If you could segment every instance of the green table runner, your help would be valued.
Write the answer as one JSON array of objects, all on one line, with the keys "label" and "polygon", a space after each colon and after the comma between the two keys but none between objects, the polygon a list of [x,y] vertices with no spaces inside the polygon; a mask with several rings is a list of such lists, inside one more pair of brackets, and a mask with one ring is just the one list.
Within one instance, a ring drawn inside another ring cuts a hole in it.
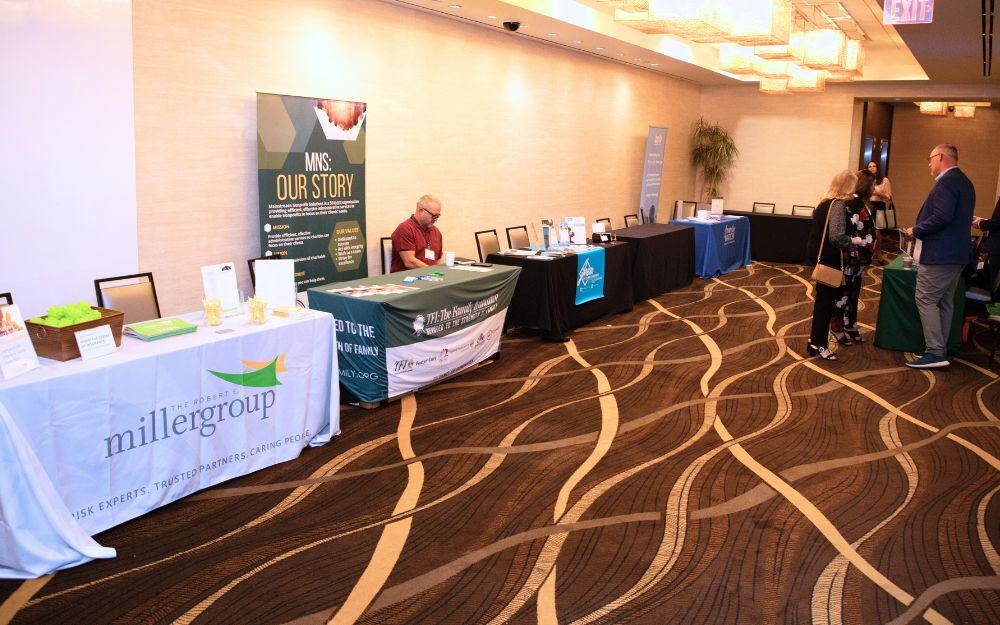
[{"label": "green table runner", "polygon": [[[917,274],[920,268],[903,269],[901,255],[884,268],[881,292],[874,345],[887,349],[922,354],[926,348],[919,316],[914,298]],[[954,301],[954,312],[948,344],[948,353],[957,353],[962,345],[962,329],[966,288],[965,279],[961,278],[955,292]]]}]

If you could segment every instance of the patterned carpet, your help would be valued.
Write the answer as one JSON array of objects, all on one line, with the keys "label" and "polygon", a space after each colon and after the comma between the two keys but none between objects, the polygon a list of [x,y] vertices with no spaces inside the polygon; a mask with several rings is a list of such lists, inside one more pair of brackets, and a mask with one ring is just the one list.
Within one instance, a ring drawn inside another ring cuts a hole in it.
[{"label": "patterned carpet", "polygon": [[120,555],[31,582],[0,582],[0,623],[392,624],[399,623],[642,623],[753,624],[1000,623],[1000,384],[981,353],[964,354],[948,371],[922,372],[903,367],[905,355],[871,346],[880,272],[874,269],[863,294],[866,344],[842,348],[837,364],[803,358],[813,295],[804,267],[757,264],[716,280],[703,280],[577,331],[570,343],[543,343],[525,331],[505,337],[501,360],[378,410],[345,409],[342,436],[326,447],[305,450],[301,459],[216,487],[97,536]]}]

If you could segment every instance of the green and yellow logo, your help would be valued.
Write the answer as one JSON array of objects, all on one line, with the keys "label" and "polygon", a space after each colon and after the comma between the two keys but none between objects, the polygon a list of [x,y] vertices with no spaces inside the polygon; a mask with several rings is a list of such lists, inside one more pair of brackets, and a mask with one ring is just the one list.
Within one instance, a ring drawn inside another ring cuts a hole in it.
[{"label": "green and yellow logo", "polygon": [[240,360],[248,370],[242,373],[227,373],[210,370],[208,372],[223,380],[239,386],[261,388],[282,385],[276,374],[286,372],[285,359],[286,354],[282,353],[270,361],[256,361]]}]

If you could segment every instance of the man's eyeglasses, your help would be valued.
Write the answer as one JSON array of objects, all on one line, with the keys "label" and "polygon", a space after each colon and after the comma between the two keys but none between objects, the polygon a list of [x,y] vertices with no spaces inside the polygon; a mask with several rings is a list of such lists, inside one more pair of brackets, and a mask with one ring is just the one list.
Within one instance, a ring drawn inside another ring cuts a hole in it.
[{"label": "man's eyeglasses", "polygon": [[421,206],[421,210],[425,212],[435,221],[439,219],[441,215],[440,213],[433,213],[427,209]]},{"label": "man's eyeglasses", "polygon": [[934,154],[928,157],[927,160],[928,163],[932,162],[933,158],[940,156],[943,156],[943,153],[936,153],[938,154]]}]

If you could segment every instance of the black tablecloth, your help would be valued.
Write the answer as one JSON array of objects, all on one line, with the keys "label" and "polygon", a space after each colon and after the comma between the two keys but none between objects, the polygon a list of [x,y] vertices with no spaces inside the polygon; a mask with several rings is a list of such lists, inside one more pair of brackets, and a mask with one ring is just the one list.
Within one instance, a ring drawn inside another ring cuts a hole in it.
[{"label": "black tablecloth", "polygon": [[666,224],[650,223],[613,231],[619,240],[629,242],[633,247],[633,285],[634,297],[636,301],[648,299],[657,295],[689,284],[693,281],[695,265],[694,254],[695,241],[693,228]]},{"label": "black tablecloth", "polygon": [[575,306],[576,291],[577,255],[545,260],[492,253],[486,260],[491,263],[517,266],[522,268],[507,314],[508,325],[540,329],[543,338],[560,339],[567,337],[573,329],[606,315],[631,310],[633,303],[632,264],[631,245],[623,242],[605,244],[605,270],[604,297]]},{"label": "black tablecloth", "polygon": [[806,255],[806,248],[810,232],[812,217],[724,210],[725,214],[744,216],[749,219],[751,234],[751,259],[760,261],[788,263],[804,263]]}]

